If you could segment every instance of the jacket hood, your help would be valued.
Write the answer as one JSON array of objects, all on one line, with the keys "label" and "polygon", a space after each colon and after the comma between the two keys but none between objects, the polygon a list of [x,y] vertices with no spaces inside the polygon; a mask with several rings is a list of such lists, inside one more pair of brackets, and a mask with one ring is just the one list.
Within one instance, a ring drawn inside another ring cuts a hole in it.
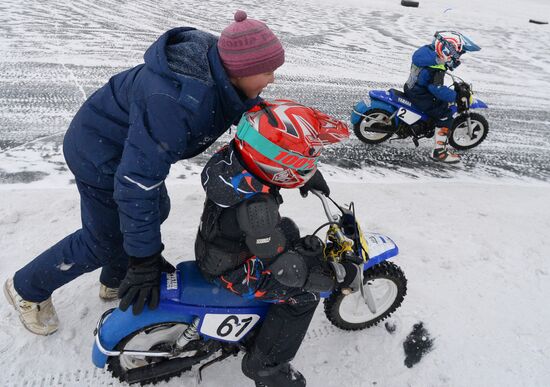
[{"label": "jacket hood", "polygon": [[159,75],[176,81],[182,85],[180,99],[197,106],[201,104],[205,93],[216,89],[219,95],[220,107],[223,116],[238,121],[241,114],[260,102],[261,98],[248,99],[244,96],[240,95],[236,88],[232,85],[221,62],[217,48],[218,38],[209,33],[197,30],[191,27],[180,27],[168,31],[159,37],[157,41],[151,45],[144,55],[145,65],[153,72]]},{"label": "jacket hood", "polygon": [[147,50],[144,56],[144,60],[147,67],[157,74],[167,77],[177,79],[182,75],[188,77],[193,78],[208,84],[214,83],[209,63],[208,53],[211,48],[215,47],[218,39],[213,35],[209,33],[197,30],[191,27],[181,27],[169,30],[158,38]]}]

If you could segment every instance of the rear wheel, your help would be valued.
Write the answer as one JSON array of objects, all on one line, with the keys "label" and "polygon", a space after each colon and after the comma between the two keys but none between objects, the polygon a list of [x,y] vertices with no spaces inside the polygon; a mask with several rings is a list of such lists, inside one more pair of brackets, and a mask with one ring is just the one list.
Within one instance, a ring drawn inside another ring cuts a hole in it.
[{"label": "rear wheel", "polygon": [[357,137],[363,142],[369,144],[377,144],[382,142],[391,137],[394,133],[381,133],[372,131],[372,129],[375,125],[379,128],[390,130],[392,130],[393,126],[390,119],[391,113],[385,110],[379,109],[372,109],[364,113],[359,122],[354,125],[354,131]]},{"label": "rear wheel", "polygon": [[[189,324],[181,323],[161,323],[143,329],[133,333],[120,342],[115,349],[119,351],[128,350],[143,351],[170,352],[172,347],[175,342],[187,328]],[[123,381],[128,381],[128,372],[139,372],[140,367],[142,369],[148,368],[155,363],[159,365],[175,358],[128,355],[122,355],[108,358],[108,369],[113,376]],[[145,384],[168,380],[173,377],[178,376],[183,372],[191,369],[191,365],[173,372],[156,375],[149,372],[145,378],[137,380],[131,380]],[[195,349],[181,353],[177,358],[189,357],[198,357],[203,358],[200,350]]]},{"label": "rear wheel", "polygon": [[368,286],[374,298],[376,306],[376,311],[372,312],[365,303],[359,291],[351,294],[345,295],[339,292],[334,293],[324,301],[325,314],[332,324],[344,330],[360,330],[374,326],[391,315],[396,310],[399,308],[406,294],[407,288],[407,281],[405,276],[401,269],[396,265],[390,262],[385,261],[376,265],[364,272],[364,277],[363,281],[364,285]]},{"label": "rear wheel", "polygon": [[451,135],[449,137],[449,144],[454,148],[458,150],[466,150],[477,146],[486,138],[489,129],[487,120],[481,115],[477,113],[470,113],[471,131],[471,135],[468,134],[468,123],[466,115],[459,115],[453,122]]}]

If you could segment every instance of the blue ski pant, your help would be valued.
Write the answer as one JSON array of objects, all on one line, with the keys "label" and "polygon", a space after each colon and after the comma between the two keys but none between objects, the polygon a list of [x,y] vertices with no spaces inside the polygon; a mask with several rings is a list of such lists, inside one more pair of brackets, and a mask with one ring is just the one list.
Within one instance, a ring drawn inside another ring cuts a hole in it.
[{"label": "blue ski pant", "polygon": [[405,84],[404,91],[406,96],[413,104],[416,107],[432,119],[436,127],[444,127],[451,128],[453,120],[452,112],[449,106],[449,103],[434,97],[426,91],[425,96],[420,96],[412,93],[409,88]]},{"label": "blue ski pant", "polygon": [[[123,248],[123,236],[120,230],[118,207],[113,198],[113,190],[94,187],[76,179],[76,183],[80,196],[82,228],[69,235],[41,254],[21,269],[15,273],[14,280],[15,289],[23,299],[34,302],[41,302],[50,297],[53,291],[83,274],[97,269],[101,267],[100,282],[108,287],[117,288],[126,273],[129,258]],[[166,219],[170,210],[170,202],[164,184],[161,191],[160,211],[162,222]]]},{"label": "blue ski pant", "polygon": [[433,105],[422,111],[431,118],[434,122],[437,127],[445,127],[450,128],[453,121],[452,112],[447,102],[436,100]]},{"label": "blue ski pant", "polygon": [[452,112],[447,102],[433,98],[425,99],[413,98],[409,98],[414,105],[433,120],[435,126],[440,127],[444,127],[451,128],[453,120]]}]

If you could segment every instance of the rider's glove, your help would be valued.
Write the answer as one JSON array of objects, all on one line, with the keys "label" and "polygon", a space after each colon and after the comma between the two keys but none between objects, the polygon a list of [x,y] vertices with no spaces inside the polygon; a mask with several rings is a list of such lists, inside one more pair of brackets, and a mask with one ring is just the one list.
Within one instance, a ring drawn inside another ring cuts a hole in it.
[{"label": "rider's glove", "polygon": [[294,250],[300,254],[305,259],[309,267],[310,263],[323,259],[324,244],[321,239],[316,236],[312,235],[308,235],[301,238],[294,243]]},{"label": "rider's glove", "polygon": [[175,271],[174,267],[162,257],[160,252],[151,256],[143,258],[130,257],[127,273],[119,288],[118,295],[121,300],[119,308],[125,312],[131,304],[133,306],[132,310],[134,315],[140,314],[143,310],[145,304],[148,304],[149,309],[155,309],[158,307],[160,292],[160,284],[161,272],[166,272],[171,273]]},{"label": "rider's glove", "polygon": [[330,196],[330,190],[324,178],[318,169],[313,176],[301,187],[299,189],[302,197],[306,197],[309,191],[313,189],[313,190],[317,190],[322,192],[325,196]]},{"label": "rider's glove", "polygon": [[455,84],[456,100],[457,104],[458,104],[462,103],[462,99],[465,98],[468,102],[470,105],[473,101],[473,97],[471,92],[468,86],[464,85],[461,85],[457,83]]}]

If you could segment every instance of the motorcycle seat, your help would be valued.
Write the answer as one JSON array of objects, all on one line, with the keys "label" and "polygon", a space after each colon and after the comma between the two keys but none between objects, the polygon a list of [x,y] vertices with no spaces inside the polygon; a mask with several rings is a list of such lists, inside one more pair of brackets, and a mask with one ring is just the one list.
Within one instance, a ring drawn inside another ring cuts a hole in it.
[{"label": "motorcycle seat", "polygon": [[412,104],[409,100],[405,93],[399,90],[391,88],[389,91],[392,98],[392,99],[396,99],[401,98],[407,101]]},{"label": "motorcycle seat", "polygon": [[400,105],[404,105],[408,107],[408,110],[410,110],[418,114],[423,115],[421,110],[414,105],[404,92],[401,91],[396,89],[389,89],[390,96],[392,100],[400,104]]},{"label": "motorcycle seat", "polygon": [[233,293],[205,279],[199,270],[195,261],[186,261],[178,264],[177,268],[179,272],[181,287],[180,285],[179,302],[188,305],[195,305],[203,307],[218,307],[233,308],[254,307],[267,308],[270,304],[254,299],[248,299]]}]

